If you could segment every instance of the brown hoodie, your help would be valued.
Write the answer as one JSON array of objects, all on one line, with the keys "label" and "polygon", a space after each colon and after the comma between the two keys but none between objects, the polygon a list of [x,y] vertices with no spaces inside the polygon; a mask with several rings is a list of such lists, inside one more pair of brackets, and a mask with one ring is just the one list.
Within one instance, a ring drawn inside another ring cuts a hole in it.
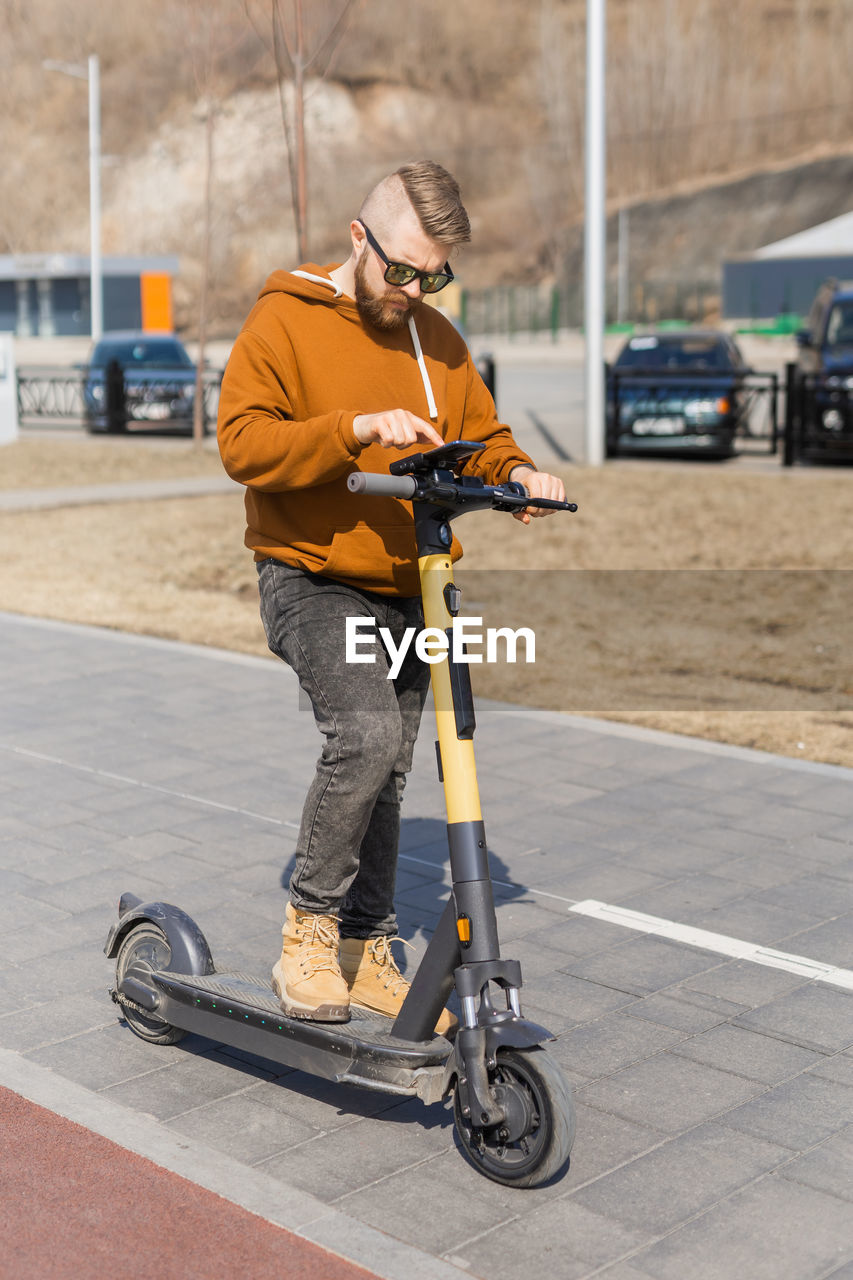
[{"label": "brown hoodie", "polygon": [[[246,488],[247,542],[258,561],[269,557],[382,594],[413,595],[419,591],[412,505],[395,499],[350,494],[346,475],[355,470],[386,473],[393,459],[419,450],[387,450],[376,444],[362,446],[354,436],[355,416],[402,407],[432,422],[446,440],[463,438],[487,444],[468,468],[492,484],[505,482],[514,466],[531,461],[496,417],[494,404],[473,364],[465,344],[450,322],[432,307],[421,305],[407,327],[382,333],[363,321],[354,301],[341,293],[327,273],[334,268],[308,264],[297,272],[275,271],[269,278],[234,345],[222,383],[218,427],[219,446],[225,469]],[[454,541],[453,559],[462,553]]]}]

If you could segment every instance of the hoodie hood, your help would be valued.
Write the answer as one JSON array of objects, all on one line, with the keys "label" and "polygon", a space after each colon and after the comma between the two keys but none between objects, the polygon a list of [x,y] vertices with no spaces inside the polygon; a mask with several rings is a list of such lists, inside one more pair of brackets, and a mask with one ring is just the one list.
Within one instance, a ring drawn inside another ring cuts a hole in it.
[{"label": "hoodie hood", "polygon": [[[309,300],[336,304],[340,300],[343,305],[358,309],[355,301],[345,296],[342,290],[328,274],[338,263],[325,267],[310,263],[292,271],[279,270],[272,273],[258,296],[263,298],[271,294],[284,293]],[[412,341],[414,358],[417,362],[426,398],[429,416],[434,423],[438,418],[438,411],[414,316],[410,314],[407,323]]]},{"label": "hoodie hood", "polygon": [[330,277],[328,273],[338,264],[323,266],[312,263],[308,263],[294,271],[276,270],[268,278],[259,295],[259,299],[278,293],[282,293],[313,300],[334,302],[344,298],[342,291]]}]

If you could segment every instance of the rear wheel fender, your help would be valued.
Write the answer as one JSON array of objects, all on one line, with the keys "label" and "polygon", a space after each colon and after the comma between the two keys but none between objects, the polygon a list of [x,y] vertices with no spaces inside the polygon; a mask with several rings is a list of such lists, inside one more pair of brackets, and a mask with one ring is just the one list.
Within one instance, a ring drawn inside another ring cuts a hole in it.
[{"label": "rear wheel fender", "polygon": [[169,968],[172,972],[202,975],[208,975],[214,972],[214,966],[207,940],[197,924],[186,912],[171,904],[158,902],[140,903],[125,912],[110,930],[104,949],[108,958],[115,959],[125,937],[134,926],[144,921],[149,921],[160,929],[168,941],[171,957]]}]

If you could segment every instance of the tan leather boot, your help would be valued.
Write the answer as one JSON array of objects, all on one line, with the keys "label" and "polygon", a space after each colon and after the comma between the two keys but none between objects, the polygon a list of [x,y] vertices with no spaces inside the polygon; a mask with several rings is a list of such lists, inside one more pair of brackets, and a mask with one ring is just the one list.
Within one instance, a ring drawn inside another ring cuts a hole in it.
[{"label": "tan leather boot", "polygon": [[[397,1015],[408,992],[410,985],[400,972],[391,952],[389,937],[381,936],[373,939],[342,939],[340,945],[341,970],[348,986],[352,1004],[393,1017]],[[441,1013],[435,1028],[437,1034],[445,1034],[457,1026],[457,1019],[446,1009]]]},{"label": "tan leather boot", "polygon": [[299,911],[288,902],[282,934],[283,940],[282,956],[272,970],[272,986],[280,1001],[283,1012],[289,1017],[328,1022],[343,1022],[349,1019],[349,993],[340,969],[338,958],[339,937],[337,917]]}]

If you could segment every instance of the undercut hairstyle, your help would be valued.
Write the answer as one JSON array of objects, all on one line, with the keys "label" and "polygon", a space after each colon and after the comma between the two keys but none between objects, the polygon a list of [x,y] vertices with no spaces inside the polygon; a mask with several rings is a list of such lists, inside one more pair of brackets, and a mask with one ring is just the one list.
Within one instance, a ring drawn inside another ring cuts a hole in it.
[{"label": "undercut hairstyle", "polygon": [[425,234],[440,244],[451,246],[469,242],[471,238],[470,221],[461,199],[459,184],[447,170],[434,161],[420,161],[405,164],[378,184],[366,198],[359,215],[366,222],[374,221],[379,226],[395,216],[407,204],[413,209]]},{"label": "undercut hairstyle", "polygon": [[470,222],[462,201],[459,184],[446,169],[431,160],[405,164],[396,171],[426,235],[440,243],[455,244],[468,242],[471,238]]}]

